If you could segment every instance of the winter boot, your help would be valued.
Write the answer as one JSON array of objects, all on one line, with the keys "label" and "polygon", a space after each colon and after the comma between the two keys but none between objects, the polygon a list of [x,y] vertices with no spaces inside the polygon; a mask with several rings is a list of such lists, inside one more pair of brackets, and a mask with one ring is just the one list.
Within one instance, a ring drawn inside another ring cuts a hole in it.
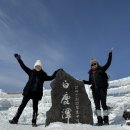
[{"label": "winter boot", "polygon": [[37,124],[36,123],[32,123],[32,127],[37,127]]},{"label": "winter boot", "polygon": [[109,111],[107,110],[103,110],[103,112],[104,118],[103,116],[104,125],[109,125],[109,119],[108,114],[109,116]]},{"label": "winter boot", "polygon": [[34,112],[32,118],[32,127],[37,127],[36,121],[37,119],[37,113]]},{"label": "winter boot", "polygon": [[103,124],[103,120],[101,116],[98,116],[97,119],[97,124],[96,125],[98,126],[102,126]]},{"label": "winter boot", "polygon": [[19,122],[17,120],[13,119],[8,121],[10,122],[8,123],[13,124],[17,124]]},{"label": "winter boot", "polygon": [[109,117],[108,116],[105,116],[103,117],[104,125],[109,125]]},{"label": "winter boot", "polygon": [[103,124],[103,120],[101,114],[101,110],[97,109],[96,111],[97,119],[97,124],[95,125],[99,126],[102,126]]}]

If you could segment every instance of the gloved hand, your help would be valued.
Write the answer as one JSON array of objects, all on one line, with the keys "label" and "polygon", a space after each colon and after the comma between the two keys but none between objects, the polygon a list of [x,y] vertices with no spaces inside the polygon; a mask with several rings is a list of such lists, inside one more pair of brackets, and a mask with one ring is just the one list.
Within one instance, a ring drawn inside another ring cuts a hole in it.
[{"label": "gloved hand", "polygon": [[113,46],[110,50],[110,53],[112,53],[114,49]]},{"label": "gloved hand", "polygon": [[57,74],[60,70],[64,70],[61,68],[59,69],[58,69],[53,73]]},{"label": "gloved hand", "polygon": [[17,60],[21,59],[21,56],[19,54],[15,53],[14,55]]},{"label": "gloved hand", "polygon": [[57,70],[57,72],[64,69],[61,68]]}]

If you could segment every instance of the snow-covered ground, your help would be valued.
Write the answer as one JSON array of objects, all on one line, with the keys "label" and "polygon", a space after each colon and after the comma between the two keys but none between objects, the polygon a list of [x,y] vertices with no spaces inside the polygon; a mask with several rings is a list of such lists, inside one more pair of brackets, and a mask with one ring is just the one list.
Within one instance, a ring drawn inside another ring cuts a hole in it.
[{"label": "snow-covered ground", "polygon": [[[88,125],[82,124],[66,124],[58,122],[54,123],[51,124],[47,127],[44,126],[46,117],[46,111],[48,111],[51,106],[51,101],[50,90],[44,90],[44,94],[42,99],[39,103],[39,112],[38,119],[37,124],[38,122],[38,127],[34,128],[31,126],[32,112],[32,104],[31,99],[29,102],[23,112],[19,120],[19,124],[17,125],[12,125],[8,123],[8,120],[12,118],[16,112],[18,107],[20,104],[22,99],[22,95],[20,94],[7,94],[1,90],[0,91],[0,130],[19,130],[17,129],[24,130],[32,129],[39,130],[45,130],[43,129],[52,130],[87,130],[85,129],[92,130],[126,130],[130,129],[130,126],[126,126],[125,124],[125,120],[122,117],[123,111],[127,109],[130,109],[130,77],[126,78],[110,82],[110,86],[108,90],[108,96],[107,100],[108,106],[112,107],[111,108],[110,113],[110,125],[108,126],[100,126],[102,127]],[[86,85],[86,90],[91,101],[93,110],[94,112],[94,106],[91,91],[89,88],[90,87]],[[96,122],[96,117],[97,116],[93,115],[94,119],[94,122]]]}]

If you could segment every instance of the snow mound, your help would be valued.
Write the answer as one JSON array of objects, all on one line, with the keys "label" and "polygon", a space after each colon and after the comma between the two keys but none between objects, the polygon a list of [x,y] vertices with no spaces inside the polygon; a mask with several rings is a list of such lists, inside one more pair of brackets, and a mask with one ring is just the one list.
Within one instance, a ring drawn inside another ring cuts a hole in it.
[{"label": "snow mound", "polygon": [[8,94],[4,92],[2,92],[4,91],[0,89],[0,96],[4,96]]},{"label": "snow mound", "polygon": [[109,82],[109,86],[125,86],[130,85],[130,77],[125,77],[127,78],[117,79],[119,80],[114,80]]},{"label": "snow mound", "polygon": [[126,85],[128,86],[121,86],[117,88],[112,88],[108,89],[108,95],[114,95],[112,96],[117,95],[119,96],[130,93],[130,85]]},{"label": "snow mound", "polygon": [[11,107],[11,103],[6,99],[1,99],[0,102],[0,110],[2,110],[7,109]]}]

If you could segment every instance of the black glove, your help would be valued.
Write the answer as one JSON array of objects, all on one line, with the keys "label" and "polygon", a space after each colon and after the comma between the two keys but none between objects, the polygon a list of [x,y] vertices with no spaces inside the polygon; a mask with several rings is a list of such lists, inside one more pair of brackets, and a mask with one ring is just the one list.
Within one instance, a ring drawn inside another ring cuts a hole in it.
[{"label": "black glove", "polygon": [[86,84],[90,85],[90,82],[85,80],[82,80],[84,84]]},{"label": "black glove", "polygon": [[21,56],[19,54],[15,53],[14,55],[17,60],[21,59]]},{"label": "black glove", "polygon": [[54,73],[55,76],[60,70],[64,70],[60,68],[61,69],[57,69]]},{"label": "black glove", "polygon": [[61,68],[59,69],[58,70],[57,68],[56,73],[60,71],[60,70],[64,70]]},{"label": "black glove", "polygon": [[87,82],[84,80],[81,81],[85,84]]},{"label": "black glove", "polygon": [[64,69],[61,68],[57,70],[57,72]]}]

